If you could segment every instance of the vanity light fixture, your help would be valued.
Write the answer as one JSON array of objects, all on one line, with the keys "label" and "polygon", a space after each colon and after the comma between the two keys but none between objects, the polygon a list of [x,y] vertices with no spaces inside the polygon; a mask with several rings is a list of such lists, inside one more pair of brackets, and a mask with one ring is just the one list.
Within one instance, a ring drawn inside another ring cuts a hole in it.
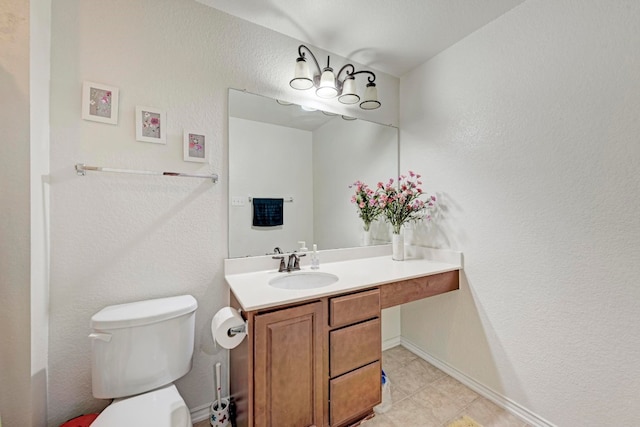
[{"label": "vanity light fixture", "polygon": [[[336,75],[329,64],[330,60],[329,55],[327,58],[327,66],[323,69],[321,69],[313,53],[304,45],[300,45],[298,49],[299,56],[296,62],[294,78],[290,82],[291,87],[298,90],[307,90],[315,87],[317,96],[321,98],[328,99],[333,98],[337,96],[339,101],[344,104],[356,104],[362,99],[356,92],[355,76],[359,74],[369,74],[363,101],[359,103],[361,109],[368,110],[378,109],[382,105],[378,100],[376,84],[375,83],[376,76],[373,72],[366,70],[356,71],[352,64],[347,64],[342,67]],[[306,54],[303,49],[309,53],[316,67],[316,71],[312,74],[306,59]]]}]

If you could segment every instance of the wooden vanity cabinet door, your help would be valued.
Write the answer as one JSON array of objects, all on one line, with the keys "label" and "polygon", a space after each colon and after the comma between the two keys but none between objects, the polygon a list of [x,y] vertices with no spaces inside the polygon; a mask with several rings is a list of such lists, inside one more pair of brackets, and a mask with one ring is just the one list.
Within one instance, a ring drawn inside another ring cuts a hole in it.
[{"label": "wooden vanity cabinet door", "polygon": [[323,364],[323,332],[322,303],[317,302],[258,315],[255,317],[254,392],[254,427],[303,427],[323,425],[323,386],[322,382]]},{"label": "wooden vanity cabinet door", "polygon": [[335,330],[329,332],[330,366],[330,377],[336,377],[370,363],[381,359],[381,322],[378,317],[369,321]]},{"label": "wooden vanity cabinet door", "polygon": [[375,317],[380,316],[380,292],[377,288],[372,290],[346,295],[338,297],[330,298],[329,303],[330,312],[329,317],[329,326],[336,327],[344,326]]},{"label": "wooden vanity cabinet door", "polygon": [[332,427],[342,426],[347,424],[370,411],[373,407],[381,402],[381,363],[377,361],[359,369],[330,380],[330,423]]}]

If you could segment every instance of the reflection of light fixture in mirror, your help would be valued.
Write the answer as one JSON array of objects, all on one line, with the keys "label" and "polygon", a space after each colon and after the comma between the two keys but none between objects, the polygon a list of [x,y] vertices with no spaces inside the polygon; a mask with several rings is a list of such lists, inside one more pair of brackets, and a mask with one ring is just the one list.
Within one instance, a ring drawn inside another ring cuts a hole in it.
[{"label": "reflection of light fixture in mirror", "polygon": [[[335,74],[329,64],[330,57],[327,58],[327,66],[322,70],[313,54],[306,45],[300,45],[298,50],[299,56],[296,62],[294,77],[290,82],[291,87],[298,90],[306,90],[316,86],[316,96],[327,99],[338,96],[338,100],[344,104],[353,104],[357,103],[362,99],[356,92],[355,76],[359,74],[369,74],[368,81],[364,95],[364,99],[360,104],[361,109],[370,110],[379,108],[382,104],[378,101],[377,94],[377,89],[375,83],[376,76],[373,72],[366,70],[356,71],[352,64],[346,64]],[[303,48],[309,53],[316,67],[316,72],[312,74],[306,61],[306,55]],[[340,79],[344,71],[344,77]]]},{"label": "reflection of light fixture in mirror", "polygon": [[318,110],[315,108],[303,105],[301,105],[300,108],[305,111],[309,112],[313,112]]},{"label": "reflection of light fixture in mirror", "polygon": [[325,111],[321,110],[322,113],[327,116],[337,116],[338,114]]},{"label": "reflection of light fixture in mirror", "polygon": [[342,119],[349,121],[357,120],[357,118],[348,116],[342,115]]},{"label": "reflection of light fixture in mirror", "polygon": [[281,105],[286,106],[288,106],[295,105],[291,102],[285,101],[277,99],[276,98],[276,102]]}]

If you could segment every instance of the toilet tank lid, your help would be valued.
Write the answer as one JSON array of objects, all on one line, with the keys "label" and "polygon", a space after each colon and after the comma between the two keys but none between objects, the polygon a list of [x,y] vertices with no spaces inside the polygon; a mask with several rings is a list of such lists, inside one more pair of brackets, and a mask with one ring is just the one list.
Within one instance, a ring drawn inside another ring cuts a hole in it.
[{"label": "toilet tank lid", "polygon": [[154,323],[176,317],[193,312],[197,309],[197,302],[193,296],[189,295],[183,295],[172,297],[162,298],[108,306],[104,308],[92,316],[91,321],[91,328],[96,329],[116,329],[137,326]]}]

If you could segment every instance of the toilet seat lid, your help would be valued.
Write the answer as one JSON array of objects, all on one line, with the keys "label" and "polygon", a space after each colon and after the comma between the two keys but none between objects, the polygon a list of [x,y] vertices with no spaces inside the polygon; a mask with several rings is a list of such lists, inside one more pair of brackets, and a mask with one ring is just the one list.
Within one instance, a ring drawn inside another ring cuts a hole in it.
[{"label": "toilet seat lid", "polygon": [[149,392],[131,397],[114,400],[98,417],[92,424],[92,427],[150,426],[157,427],[192,427],[189,410],[173,383],[162,388]]}]

